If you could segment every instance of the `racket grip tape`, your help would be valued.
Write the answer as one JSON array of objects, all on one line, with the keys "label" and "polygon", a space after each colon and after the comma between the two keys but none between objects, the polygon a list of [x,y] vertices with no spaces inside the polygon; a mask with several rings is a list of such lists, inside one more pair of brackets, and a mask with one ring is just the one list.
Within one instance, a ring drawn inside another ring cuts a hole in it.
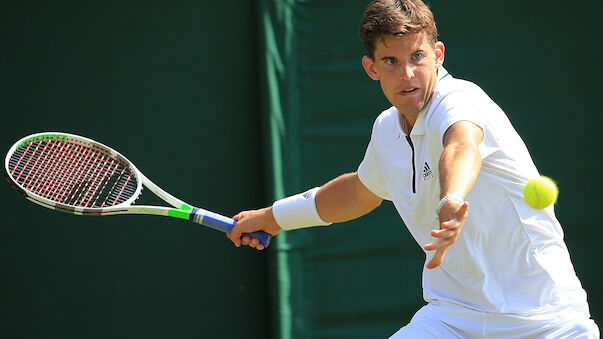
[{"label": "racket grip tape", "polygon": [[[192,221],[225,233],[230,233],[236,223],[236,220],[222,215],[201,209],[198,209],[192,213]],[[247,235],[253,238],[257,238],[264,247],[268,247],[271,239],[271,235],[265,232],[261,231],[250,233],[245,233],[242,235]]]}]

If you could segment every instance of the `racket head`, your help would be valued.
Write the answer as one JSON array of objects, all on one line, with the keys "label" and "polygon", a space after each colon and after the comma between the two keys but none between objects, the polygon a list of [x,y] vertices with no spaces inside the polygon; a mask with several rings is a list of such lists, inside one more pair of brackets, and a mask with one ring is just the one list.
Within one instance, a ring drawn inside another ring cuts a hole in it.
[{"label": "racket head", "polygon": [[128,159],[112,148],[88,138],[61,132],[43,132],[26,136],[15,143],[9,150],[6,156],[4,167],[8,183],[29,200],[37,204],[54,210],[81,215],[90,214],[100,214],[104,211],[129,206],[138,198],[142,190],[142,176],[139,171]]}]

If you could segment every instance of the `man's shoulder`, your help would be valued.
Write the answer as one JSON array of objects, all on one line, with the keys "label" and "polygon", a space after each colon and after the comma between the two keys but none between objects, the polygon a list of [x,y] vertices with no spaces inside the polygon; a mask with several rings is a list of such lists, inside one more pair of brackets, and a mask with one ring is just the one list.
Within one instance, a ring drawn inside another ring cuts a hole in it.
[{"label": "man's shoulder", "polygon": [[398,121],[398,110],[393,106],[381,112],[379,116],[376,119],[374,124],[374,128],[381,127],[389,126]]},{"label": "man's shoulder", "polygon": [[371,137],[376,143],[380,143],[384,137],[398,133],[399,123],[398,110],[393,106],[381,112],[381,114],[376,118],[372,128],[372,132]]},{"label": "man's shoulder", "polygon": [[454,78],[450,78],[440,82],[436,88],[434,92],[434,97],[441,100],[452,99],[456,97],[467,96],[477,96],[485,94],[483,90],[476,84],[470,81],[461,79]]},{"label": "man's shoulder", "polygon": [[438,84],[434,92],[429,109],[429,115],[433,115],[437,112],[446,112],[452,109],[456,109],[465,107],[469,109],[474,109],[478,107],[483,110],[488,108],[492,104],[491,100],[485,92],[476,84],[470,81],[455,78],[451,78]]}]

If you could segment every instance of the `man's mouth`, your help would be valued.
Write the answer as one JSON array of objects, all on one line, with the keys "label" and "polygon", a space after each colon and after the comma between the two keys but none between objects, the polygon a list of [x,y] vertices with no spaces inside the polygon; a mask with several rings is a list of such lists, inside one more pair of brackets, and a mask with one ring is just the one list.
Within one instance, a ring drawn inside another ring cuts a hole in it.
[{"label": "man's mouth", "polygon": [[409,89],[405,89],[401,91],[400,90],[400,94],[409,94],[414,92],[418,90],[418,88],[407,88]]}]

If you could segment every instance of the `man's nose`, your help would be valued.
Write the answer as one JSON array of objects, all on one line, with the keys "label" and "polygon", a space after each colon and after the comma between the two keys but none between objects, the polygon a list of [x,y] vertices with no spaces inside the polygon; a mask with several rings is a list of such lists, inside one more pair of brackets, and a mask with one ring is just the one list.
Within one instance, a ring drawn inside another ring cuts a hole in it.
[{"label": "man's nose", "polygon": [[409,80],[413,78],[414,76],[414,71],[412,65],[406,64],[405,64],[401,66],[400,77],[401,80]]}]

